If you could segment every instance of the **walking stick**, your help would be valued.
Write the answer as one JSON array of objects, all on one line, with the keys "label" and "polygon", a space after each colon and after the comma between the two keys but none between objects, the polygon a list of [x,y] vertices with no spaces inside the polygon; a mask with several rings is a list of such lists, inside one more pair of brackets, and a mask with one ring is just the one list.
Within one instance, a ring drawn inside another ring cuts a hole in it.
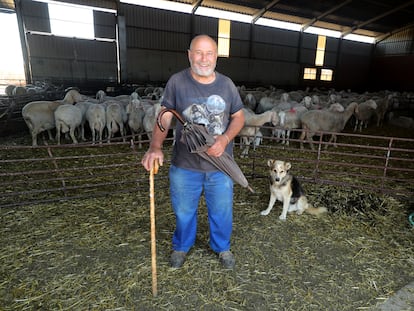
[{"label": "walking stick", "polygon": [[155,209],[154,186],[154,174],[157,174],[159,166],[158,160],[154,160],[154,164],[150,171],[150,211],[151,233],[151,251],[152,273],[152,289],[153,297],[157,297],[157,274],[156,253],[156,246],[155,223]]}]

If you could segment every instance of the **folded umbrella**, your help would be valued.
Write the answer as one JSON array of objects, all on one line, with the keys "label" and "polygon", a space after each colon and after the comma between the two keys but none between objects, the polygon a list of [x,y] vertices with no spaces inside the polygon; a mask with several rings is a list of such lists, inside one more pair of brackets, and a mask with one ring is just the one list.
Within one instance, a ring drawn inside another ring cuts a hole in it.
[{"label": "folded umbrella", "polygon": [[208,133],[207,129],[204,125],[195,123],[187,122],[173,109],[164,109],[159,114],[157,118],[157,124],[161,131],[166,131],[161,122],[162,116],[166,111],[172,113],[183,125],[181,141],[186,144],[189,152],[195,153],[211,163],[218,169],[228,175],[235,182],[248,189],[252,192],[254,192],[240,168],[237,164],[232,156],[225,152],[219,157],[214,157],[207,154],[208,148],[215,142],[215,138],[210,134]]}]

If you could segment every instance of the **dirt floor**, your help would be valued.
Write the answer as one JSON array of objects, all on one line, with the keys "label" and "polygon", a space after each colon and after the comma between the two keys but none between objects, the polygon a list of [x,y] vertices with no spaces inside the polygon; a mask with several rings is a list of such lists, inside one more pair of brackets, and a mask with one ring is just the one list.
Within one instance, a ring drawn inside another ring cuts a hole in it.
[{"label": "dirt floor", "polygon": [[276,206],[269,216],[261,216],[260,211],[266,207],[268,198],[267,179],[255,180],[255,195],[239,186],[235,186],[234,231],[232,246],[237,262],[234,271],[222,270],[216,255],[208,248],[208,227],[204,202],[200,205],[198,239],[182,269],[171,269],[168,263],[174,219],[165,189],[156,188],[157,281],[158,297],[152,297],[149,204],[148,193],[143,193],[53,204],[0,209],[0,252],[0,310],[9,310],[365,310],[384,301],[414,279],[414,250],[412,246],[414,228],[408,222],[407,205],[388,197],[379,197],[359,191],[342,189],[326,186],[304,185],[310,200],[316,206],[326,206],[330,212],[320,217],[290,214],[285,222],[278,220],[280,205]]},{"label": "dirt floor", "polygon": [[[174,228],[174,216],[171,210],[165,177],[168,168],[163,167],[155,179],[157,258],[157,298],[152,294],[149,200],[148,191],[103,197],[0,209],[0,310],[261,310],[375,310],[402,288],[414,280],[414,254],[413,241],[414,227],[408,221],[408,215],[414,211],[413,200],[401,200],[359,190],[307,183],[303,185],[313,206],[325,206],[329,213],[319,216],[289,214],[285,222],[278,220],[281,207],[279,202],[268,216],[261,216],[259,212],[267,207],[269,192],[267,178],[258,178],[252,181],[254,195],[236,184],[234,200],[234,227],[232,250],[236,258],[236,268],[231,272],[220,267],[217,256],[209,249],[207,216],[204,202],[200,202],[198,238],[182,269],[171,269],[168,262],[171,249],[171,239]],[[400,136],[413,136],[405,130]],[[412,303],[404,310],[414,310]],[[30,144],[30,139],[25,135],[24,142]]]}]

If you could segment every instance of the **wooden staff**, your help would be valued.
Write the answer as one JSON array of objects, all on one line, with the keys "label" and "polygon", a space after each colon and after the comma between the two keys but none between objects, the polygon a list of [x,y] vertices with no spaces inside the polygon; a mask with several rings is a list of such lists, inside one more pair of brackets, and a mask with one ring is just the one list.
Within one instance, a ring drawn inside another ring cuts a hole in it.
[{"label": "wooden staff", "polygon": [[159,166],[158,160],[154,160],[154,164],[150,171],[150,211],[151,233],[151,249],[152,271],[152,289],[153,297],[157,297],[157,274],[156,253],[156,245],[155,222],[155,209],[154,186],[154,174],[157,174]]}]

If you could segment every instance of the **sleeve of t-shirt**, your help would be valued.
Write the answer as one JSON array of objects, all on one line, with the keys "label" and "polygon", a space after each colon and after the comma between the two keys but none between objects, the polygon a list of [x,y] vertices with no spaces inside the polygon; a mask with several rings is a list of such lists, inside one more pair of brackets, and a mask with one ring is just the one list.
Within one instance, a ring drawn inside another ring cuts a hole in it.
[{"label": "sleeve of t-shirt", "polygon": [[171,76],[166,85],[163,94],[161,105],[169,109],[176,109],[175,90],[176,85],[175,80],[176,82],[176,76],[174,75],[172,76]]},{"label": "sleeve of t-shirt", "polygon": [[237,112],[243,108],[243,103],[241,99],[240,95],[236,87],[232,81],[230,80],[231,87],[232,93],[232,97],[233,97],[231,106],[230,113],[233,114]]}]

